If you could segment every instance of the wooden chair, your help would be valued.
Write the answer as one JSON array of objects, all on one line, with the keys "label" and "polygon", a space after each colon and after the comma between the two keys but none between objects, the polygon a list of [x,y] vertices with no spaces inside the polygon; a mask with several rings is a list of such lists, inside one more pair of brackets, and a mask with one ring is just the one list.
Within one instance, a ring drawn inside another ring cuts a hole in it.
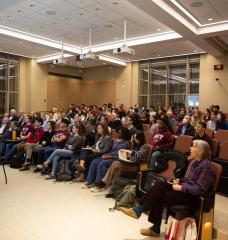
[{"label": "wooden chair", "polygon": [[219,144],[218,140],[217,140],[213,138],[212,141],[211,145],[212,157],[213,158],[217,157]]},{"label": "wooden chair", "polygon": [[190,148],[192,145],[192,141],[193,137],[192,136],[182,135],[180,137],[179,135],[176,139],[174,147],[174,150],[179,151],[183,153],[189,153],[190,149]]},{"label": "wooden chair", "polygon": [[145,132],[150,130],[150,125],[148,124],[142,124],[143,128],[144,133]]},{"label": "wooden chair", "polygon": [[174,136],[175,135],[178,128],[178,126],[177,125],[173,125],[172,127],[173,131]]},{"label": "wooden chair", "polygon": [[206,134],[210,137],[213,138],[214,134],[214,131],[211,129],[207,128],[206,130]]},{"label": "wooden chair", "polygon": [[219,150],[218,158],[215,158],[213,161],[216,163],[221,165],[223,169],[223,171],[221,175],[221,179],[218,188],[218,192],[223,195],[228,195],[228,187],[227,189],[228,183],[228,142],[224,142],[224,143],[220,145]]},{"label": "wooden chair", "polygon": [[[198,239],[205,240],[203,239],[212,240],[212,233],[214,221],[214,214],[215,194],[218,186],[222,171],[222,167],[219,164],[212,162],[211,163],[216,175],[216,177],[212,190],[204,196],[198,198],[197,207],[198,208],[194,209],[194,213],[192,213],[192,209],[190,209],[186,206],[182,205],[176,205],[171,207],[167,210],[169,214],[170,213],[174,212],[175,213],[175,217],[180,220],[186,217],[194,215],[198,224]],[[186,177],[189,173],[189,171],[194,161],[193,161],[189,164],[187,172],[186,170]]]},{"label": "wooden chair", "polygon": [[149,143],[152,138],[154,134],[155,133],[149,132],[151,131],[148,131],[144,132],[144,133],[147,145],[148,143],[149,145]]},{"label": "wooden chair", "polygon": [[223,143],[227,141],[228,141],[228,131],[226,130],[220,130],[216,132],[215,131],[214,138],[218,140],[218,142],[222,144]]}]

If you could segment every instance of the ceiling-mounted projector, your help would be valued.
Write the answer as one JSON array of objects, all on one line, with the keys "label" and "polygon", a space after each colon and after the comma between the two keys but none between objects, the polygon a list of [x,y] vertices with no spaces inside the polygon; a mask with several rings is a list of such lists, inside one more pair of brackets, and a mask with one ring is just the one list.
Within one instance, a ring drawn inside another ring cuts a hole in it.
[{"label": "ceiling-mounted projector", "polygon": [[76,60],[80,60],[78,61],[83,60],[90,59],[91,60],[95,60],[99,58],[93,53],[91,52],[89,53],[81,54],[76,57]]},{"label": "ceiling-mounted projector", "polygon": [[121,47],[113,49],[113,54],[115,54],[126,53],[131,55],[135,55],[135,50],[130,48],[126,45],[124,45]]},{"label": "ceiling-mounted projector", "polygon": [[65,58],[63,56],[57,59],[53,60],[53,64],[56,65],[64,65],[69,64],[69,61]]}]

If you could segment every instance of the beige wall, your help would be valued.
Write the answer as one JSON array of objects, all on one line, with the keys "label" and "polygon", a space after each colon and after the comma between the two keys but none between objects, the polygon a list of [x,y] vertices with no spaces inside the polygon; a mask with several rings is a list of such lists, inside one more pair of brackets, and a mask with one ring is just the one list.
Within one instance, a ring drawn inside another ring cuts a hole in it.
[{"label": "beige wall", "polygon": [[[228,112],[228,56],[222,57],[213,57],[212,55],[206,54],[205,55],[201,55],[200,60],[200,86],[199,93],[200,99],[199,101],[200,109],[204,109],[213,104],[217,104],[221,106],[221,110],[225,112]],[[214,71],[214,65],[217,64],[222,64],[224,65],[224,69],[219,71]],[[217,77],[219,80],[219,84],[217,84],[216,79]]]},{"label": "beige wall", "polygon": [[[34,60],[28,59],[21,59],[20,72],[20,110],[29,111],[45,111],[51,109],[55,104],[59,107],[67,108],[70,103],[80,104],[85,103],[86,105],[93,104],[100,106],[104,103],[111,102],[115,107],[122,103],[127,107],[136,104],[138,101],[138,63],[129,63],[127,67],[109,66],[104,66],[84,69],[83,71],[76,68],[70,67],[50,66],[42,64],[37,64]],[[66,78],[48,75],[48,72],[60,73],[76,77],[74,76],[82,77],[84,80],[79,80],[68,77]]]},{"label": "beige wall", "polygon": [[20,89],[19,106],[19,110],[22,111],[43,111],[47,109],[47,65],[45,65],[37,64],[35,60],[29,59],[23,59],[22,57],[20,64]]},{"label": "beige wall", "polygon": [[82,103],[82,80],[80,80],[69,78],[65,78],[53,76],[48,76],[48,88],[47,109],[51,110],[53,106],[56,106],[60,108],[67,109],[69,108],[69,103],[73,103],[76,105],[81,105]]},{"label": "beige wall", "polygon": [[126,107],[133,106],[137,103],[138,103],[138,79],[139,75],[138,62],[133,62],[135,63],[129,63],[126,68],[125,67],[122,71],[118,71],[116,75],[116,103],[117,107],[120,103],[123,103]]}]

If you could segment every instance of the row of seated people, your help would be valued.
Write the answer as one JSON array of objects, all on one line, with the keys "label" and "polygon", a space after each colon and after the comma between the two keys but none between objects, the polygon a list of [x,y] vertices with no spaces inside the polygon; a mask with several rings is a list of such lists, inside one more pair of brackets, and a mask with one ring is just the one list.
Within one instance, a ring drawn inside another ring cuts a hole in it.
[{"label": "row of seated people", "polygon": [[[134,173],[139,171],[140,164],[147,162],[148,149],[146,144],[144,132],[138,129],[133,126],[134,120],[131,116],[127,116],[125,120],[125,125],[115,128],[116,136],[114,142],[110,135],[107,124],[99,123],[96,127],[95,132],[96,134],[94,146],[86,146],[86,130],[84,125],[79,122],[73,125],[70,132],[68,128],[70,121],[64,118],[60,122],[59,129],[55,131],[55,122],[51,121],[47,121],[47,132],[43,128],[43,119],[38,117],[33,119],[25,115],[24,120],[25,124],[19,129],[16,121],[11,121],[10,127],[4,134],[3,138],[7,140],[11,138],[13,132],[15,130],[18,142],[5,141],[1,141],[2,159],[7,162],[10,162],[14,154],[20,151],[25,151],[25,162],[23,166],[20,170],[28,170],[32,157],[32,152],[37,152],[38,156],[34,172],[42,171],[48,173],[47,179],[51,179],[55,178],[55,172],[61,158],[69,159],[72,155],[76,155],[80,159],[80,163],[76,167],[81,174],[75,181],[80,182],[85,181],[84,188],[89,188],[93,187],[93,191],[99,191],[107,186],[113,185],[122,172],[127,172]],[[192,168],[188,179],[171,185],[159,185],[155,188],[151,189],[136,209],[122,209],[122,211],[134,217],[138,218],[143,210],[150,210],[149,221],[153,223],[153,227],[142,231],[142,234],[152,236],[160,234],[161,214],[162,210],[165,205],[176,203],[186,203],[190,205],[195,201],[195,197],[204,193],[210,188],[214,180],[214,174],[207,159],[209,159],[210,145],[203,140],[209,141],[204,131],[206,130],[205,122],[200,122],[197,128],[197,133],[194,139],[201,139],[194,142],[191,152],[190,158],[198,161]],[[173,148],[175,139],[169,129],[169,123],[167,118],[162,118],[157,121],[157,129],[151,138],[150,143],[153,147],[153,151],[150,159],[148,165],[150,169],[154,168],[157,162],[157,157],[163,152]],[[128,165],[118,160],[118,153],[122,148],[135,164],[133,165]],[[51,165],[51,171],[48,170]],[[111,193],[106,196],[110,197]]]}]

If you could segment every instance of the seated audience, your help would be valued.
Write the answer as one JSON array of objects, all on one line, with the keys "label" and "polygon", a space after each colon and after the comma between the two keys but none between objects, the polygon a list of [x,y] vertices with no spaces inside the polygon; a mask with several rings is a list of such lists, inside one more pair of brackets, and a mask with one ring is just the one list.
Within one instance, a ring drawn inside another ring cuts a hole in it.
[{"label": "seated audience", "polygon": [[191,117],[189,115],[185,115],[184,119],[183,120],[181,125],[179,125],[179,127],[177,129],[176,134],[177,136],[184,135],[194,136],[195,130],[195,129],[191,124]]},{"label": "seated audience", "polygon": [[96,130],[95,144],[91,147],[87,146],[86,148],[82,148],[80,155],[80,163],[77,167],[76,165],[77,170],[81,172],[80,177],[75,180],[82,183],[85,179],[86,174],[87,175],[90,164],[94,159],[102,155],[107,153],[111,150],[112,146],[112,141],[108,131],[107,125],[102,124],[98,124]]},{"label": "seated audience", "polygon": [[[19,144],[17,147],[17,151],[24,150],[26,151],[27,147],[29,149],[31,149],[37,145],[44,134],[45,133],[43,127],[42,128],[43,120],[43,119],[39,117],[36,117],[34,120],[34,128],[31,135],[29,137],[27,142],[23,144]],[[29,166],[31,162],[31,156],[28,155],[30,154],[26,154],[25,162],[20,169],[20,171],[22,171],[29,170]]]},{"label": "seated audience", "polygon": [[134,119],[134,117],[132,116],[127,116],[125,119],[124,125],[130,132],[132,136],[136,131],[137,130],[135,126],[133,125]]},{"label": "seated audience", "polygon": [[118,151],[121,149],[129,149],[130,147],[129,141],[130,139],[130,133],[128,129],[124,127],[121,127],[117,129],[117,140],[114,141],[111,151],[109,153],[105,154],[100,157],[93,160],[90,165],[88,174],[86,179],[86,183],[84,185],[85,188],[95,187],[98,189],[103,188],[104,184],[101,180],[105,175],[108,169],[111,165],[113,161],[118,159]]},{"label": "seated audience", "polygon": [[218,131],[219,130],[223,130],[225,127],[225,123],[226,117],[224,113],[222,112],[218,112],[217,117],[216,130]]},{"label": "seated audience", "polygon": [[[126,154],[131,162],[131,164],[127,163],[124,163],[124,161],[114,161],[108,170],[106,174],[102,180],[103,186],[114,184],[121,174],[121,173],[126,172],[131,174],[134,173],[138,173],[140,164],[145,163],[147,159],[148,149],[146,144],[145,143],[145,139],[144,132],[140,130],[136,130],[136,131],[133,135],[131,141],[131,146],[132,144],[131,150],[123,149],[121,150],[127,153]],[[110,192],[108,193],[106,197],[112,197],[112,193]]]},{"label": "seated audience", "polygon": [[158,120],[157,119],[158,130],[156,131],[155,132],[149,144],[150,144],[153,146],[153,150],[151,159],[148,167],[153,170],[156,165],[156,163],[158,156],[162,154],[163,152],[173,148],[174,140],[174,139],[171,132],[170,132],[168,128],[169,124],[168,120],[166,118],[162,118]]},{"label": "seated audience", "polygon": [[196,133],[194,137],[193,136],[193,140],[201,140],[206,141],[211,147],[212,145],[212,140],[206,133],[206,128],[207,126],[205,122],[201,121],[202,122],[199,122],[196,128]]},{"label": "seated audience", "polygon": [[2,122],[0,126],[0,138],[1,138],[10,126],[10,124],[8,116],[4,116],[4,119],[3,117]]},{"label": "seated audience", "polygon": [[202,119],[202,112],[196,108],[194,109],[193,110],[193,114],[191,118],[191,124],[195,129],[197,125]]},{"label": "seated audience", "polygon": [[[48,168],[49,164],[52,164],[52,168],[51,172],[46,179],[51,179],[55,178],[55,174],[58,166],[58,164],[62,157],[63,158],[71,158],[74,154],[79,156],[81,148],[82,147],[85,140],[85,135],[84,137],[85,129],[84,125],[80,124],[73,126],[72,133],[72,135],[68,138],[64,148],[62,149],[58,149],[54,150],[47,160],[43,164],[45,168]],[[40,169],[40,167],[37,168]]]},{"label": "seated audience", "polygon": [[20,148],[20,144],[22,144],[26,143],[31,136],[34,128],[33,129],[32,120],[33,120],[31,116],[24,115],[24,120],[25,124],[21,127],[20,132],[20,136],[16,139],[20,142],[18,143],[13,143],[7,144],[6,149],[4,156],[6,161],[9,162],[13,156],[13,155],[17,153],[17,149]]},{"label": "seated audience", "polygon": [[[42,147],[47,147],[52,145],[52,144],[51,140],[55,133],[55,123],[54,121],[50,121],[48,122],[47,123],[47,130],[43,135],[39,141],[36,145],[28,145],[26,149],[26,159],[31,159],[32,155],[34,152],[38,153],[40,149],[44,148]],[[43,167],[40,168],[39,166],[41,166],[36,161],[36,168],[32,171],[35,173],[41,171]]]},{"label": "seated audience", "polygon": [[192,165],[188,177],[184,178],[180,180],[174,180],[172,185],[166,182],[158,182],[150,189],[147,192],[140,200],[140,204],[133,208],[121,208],[120,210],[126,214],[134,218],[139,218],[144,211],[149,212],[149,216],[148,220],[153,224],[151,228],[145,229],[141,229],[141,234],[145,236],[159,236],[162,217],[164,207],[169,207],[175,205],[181,205],[183,204],[192,208],[194,208],[199,196],[202,196],[212,188],[215,180],[215,173],[211,164],[209,160],[210,158],[210,148],[207,142],[200,140],[194,140],[191,149],[191,158],[195,161]]},{"label": "seated audience", "polygon": [[65,147],[65,144],[70,134],[68,130],[69,121],[66,119],[62,119],[60,123],[60,129],[56,131],[51,140],[51,144],[52,143],[50,146],[46,146],[42,148],[38,151],[38,156],[37,163],[38,165],[43,164],[44,161],[48,159],[48,158],[54,150],[59,149],[61,149]]},{"label": "seated audience", "polygon": [[217,112],[212,111],[210,114],[210,119],[207,123],[207,128],[213,130],[213,131],[217,131]]}]

